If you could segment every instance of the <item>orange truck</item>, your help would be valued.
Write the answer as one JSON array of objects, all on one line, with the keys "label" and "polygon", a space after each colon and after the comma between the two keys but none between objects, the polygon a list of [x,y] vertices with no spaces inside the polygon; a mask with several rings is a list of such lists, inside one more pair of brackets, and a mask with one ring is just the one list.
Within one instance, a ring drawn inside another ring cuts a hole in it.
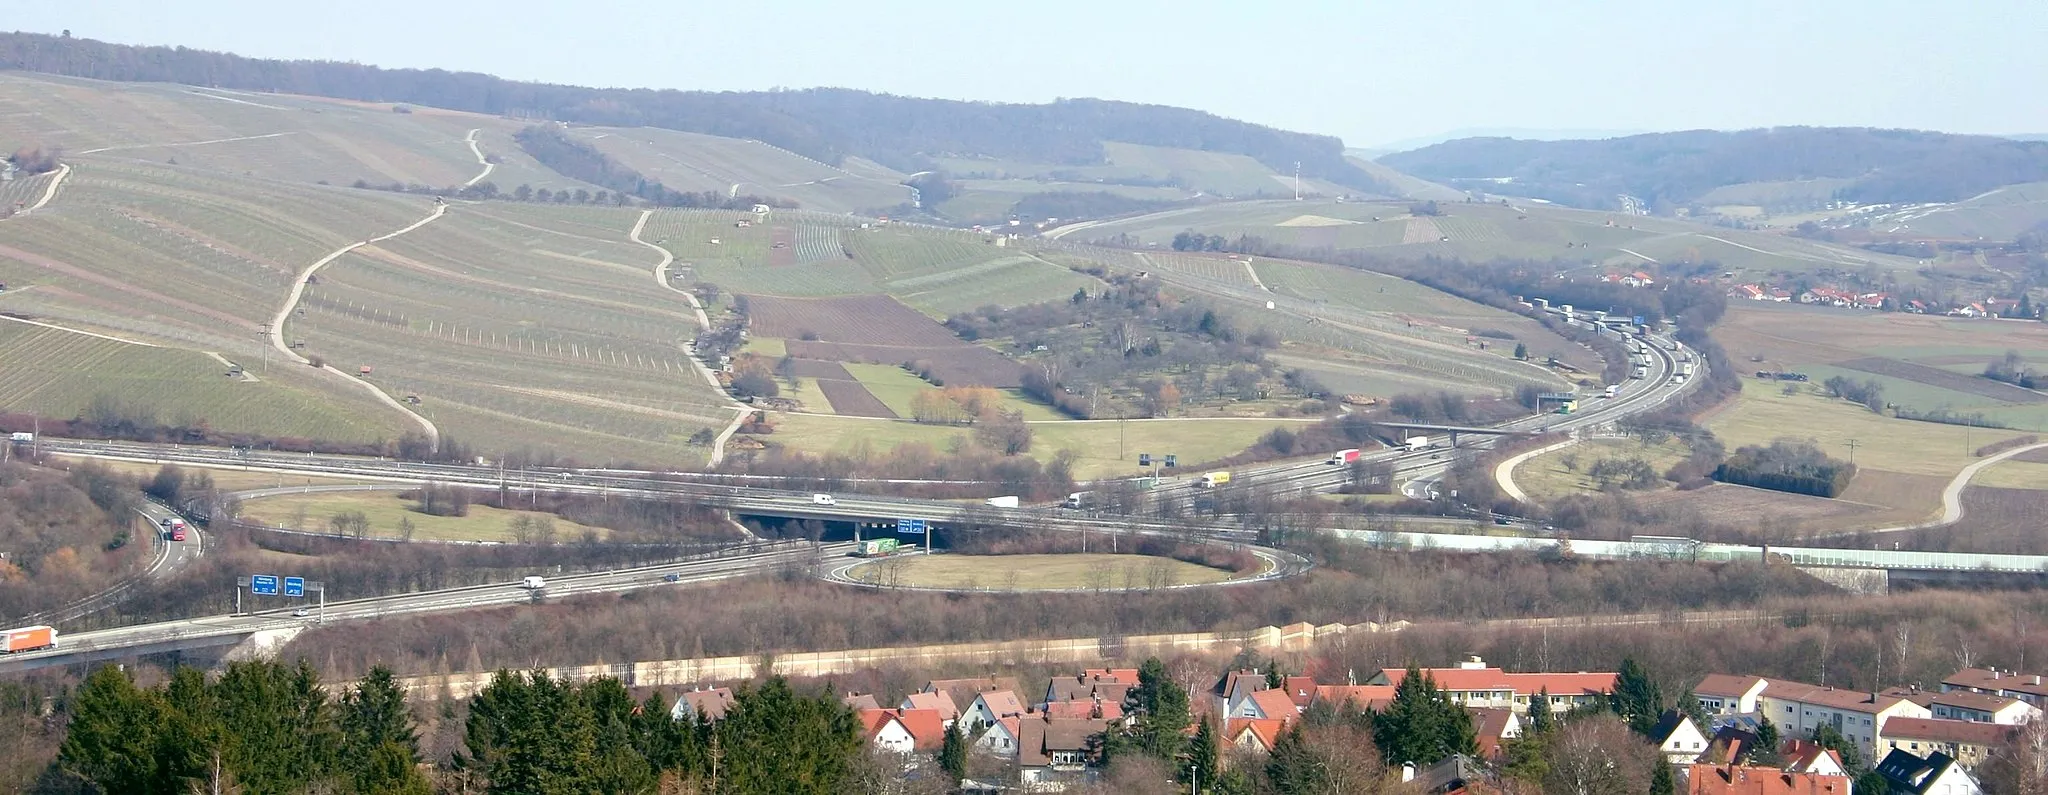
[{"label": "orange truck", "polygon": [[16,653],[56,647],[57,630],[49,626],[32,626],[24,628],[9,630],[4,634],[4,640],[0,640],[0,653]]}]

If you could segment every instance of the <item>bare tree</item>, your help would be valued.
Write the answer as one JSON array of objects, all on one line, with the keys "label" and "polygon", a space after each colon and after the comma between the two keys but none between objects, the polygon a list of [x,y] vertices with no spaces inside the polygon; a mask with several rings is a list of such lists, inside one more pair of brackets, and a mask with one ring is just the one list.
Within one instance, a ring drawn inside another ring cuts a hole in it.
[{"label": "bare tree", "polygon": [[1654,766],[1663,763],[1654,749],[1629,730],[1618,717],[1603,714],[1569,722],[1555,735],[1544,755],[1549,761],[1550,769],[1544,783],[1544,792],[1574,795],[1630,795],[1648,791]]}]

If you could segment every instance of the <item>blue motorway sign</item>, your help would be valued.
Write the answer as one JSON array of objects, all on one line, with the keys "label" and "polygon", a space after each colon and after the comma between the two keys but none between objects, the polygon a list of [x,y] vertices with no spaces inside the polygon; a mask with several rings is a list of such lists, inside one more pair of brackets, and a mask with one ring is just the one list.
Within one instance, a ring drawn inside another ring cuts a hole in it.
[{"label": "blue motorway sign", "polygon": [[926,519],[898,519],[896,529],[897,534],[920,535],[926,533]]},{"label": "blue motorway sign", "polygon": [[257,595],[277,595],[279,591],[279,578],[275,575],[252,575],[250,579],[250,593]]},{"label": "blue motorway sign", "polygon": [[283,595],[287,597],[303,597],[305,592],[305,581],[303,577],[288,576],[283,578]]},{"label": "blue motorway sign", "polygon": [[1643,316],[1633,316],[1633,325],[1644,325],[1645,317]]}]

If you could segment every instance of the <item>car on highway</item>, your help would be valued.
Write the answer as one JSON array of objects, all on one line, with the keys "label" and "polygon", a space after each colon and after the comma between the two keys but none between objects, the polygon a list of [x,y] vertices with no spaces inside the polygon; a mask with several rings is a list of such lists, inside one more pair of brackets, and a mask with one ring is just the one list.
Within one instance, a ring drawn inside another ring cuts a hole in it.
[{"label": "car on highway", "polygon": [[813,504],[823,506],[832,506],[836,505],[836,500],[831,494],[813,494],[811,500]]},{"label": "car on highway", "polygon": [[680,582],[682,578],[680,574],[674,573],[670,573],[663,576],[663,582],[673,583]]},{"label": "car on highway", "polygon": [[310,614],[308,608],[300,607],[292,611],[292,616],[298,618],[308,617]]}]

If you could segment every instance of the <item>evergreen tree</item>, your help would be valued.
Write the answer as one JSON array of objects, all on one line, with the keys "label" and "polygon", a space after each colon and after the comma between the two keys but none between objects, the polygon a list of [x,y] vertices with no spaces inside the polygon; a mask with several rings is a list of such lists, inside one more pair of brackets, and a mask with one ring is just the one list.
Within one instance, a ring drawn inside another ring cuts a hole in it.
[{"label": "evergreen tree", "polygon": [[1266,761],[1265,768],[1266,776],[1273,790],[1280,793],[1313,793],[1327,790],[1327,779],[1314,756],[1307,747],[1302,735],[1303,726],[1297,722],[1278,738]]},{"label": "evergreen tree", "polygon": [[1638,734],[1647,735],[1656,725],[1664,709],[1664,701],[1660,689],[1643,668],[1631,658],[1625,658],[1618,671],[1616,685],[1609,701],[1610,709],[1624,720]]},{"label": "evergreen tree", "polygon": [[162,724],[163,706],[147,692],[137,689],[127,672],[113,666],[103,666],[91,672],[72,698],[69,731],[60,749],[59,761],[64,767],[109,793],[170,793],[182,790],[182,783],[165,775],[157,756],[157,733]]},{"label": "evergreen tree", "polygon": [[967,776],[967,753],[966,742],[960,731],[949,729],[945,733],[937,760],[942,770],[946,771],[951,781],[949,789]]},{"label": "evergreen tree", "polygon": [[1782,742],[1779,730],[1768,717],[1763,717],[1759,722],[1756,747],[1746,752],[1750,764],[1775,767],[1779,760],[1779,748]]},{"label": "evergreen tree", "polygon": [[1522,737],[1507,740],[1502,747],[1503,758],[1501,764],[1502,772],[1505,776],[1527,784],[1533,789],[1539,788],[1550,772],[1549,763],[1545,753],[1548,742],[1548,730],[1544,732],[1525,732]]},{"label": "evergreen tree", "polygon": [[1819,746],[1836,751],[1841,758],[1843,767],[1853,776],[1865,771],[1865,763],[1857,746],[1849,740],[1830,724],[1824,723],[1816,727],[1811,738]]},{"label": "evergreen tree", "polygon": [[1218,751],[1218,742],[1211,719],[1205,714],[1201,719],[1196,732],[1188,746],[1186,760],[1192,779],[1189,783],[1199,787],[1206,781],[1212,788],[1219,780]]},{"label": "evergreen tree", "polygon": [[[339,705],[340,762],[357,781],[358,788],[366,792],[381,788],[410,786],[389,777],[398,767],[413,769],[418,761],[417,732],[403,694],[389,669],[379,666],[374,668],[344,694]],[[395,752],[403,757],[403,764],[386,757]]]},{"label": "evergreen tree", "polygon": [[295,668],[268,661],[232,662],[212,688],[222,760],[241,785],[255,792],[295,792],[334,773],[339,739],[334,727],[332,707],[315,671],[303,660]]},{"label": "evergreen tree", "polygon": [[1688,687],[1680,695],[1673,706],[1690,719],[1702,733],[1710,732],[1711,720],[1692,688]]},{"label": "evergreen tree", "polygon": [[432,795],[431,787],[417,767],[416,750],[395,742],[386,742],[372,751],[362,760],[346,760],[355,770],[356,791],[368,795]]},{"label": "evergreen tree", "polygon": [[1538,735],[1546,733],[1554,727],[1555,719],[1552,709],[1552,700],[1546,686],[1541,688],[1531,703],[1528,712],[1528,725],[1525,734]]},{"label": "evergreen tree", "polygon": [[1529,355],[1526,343],[1518,342],[1514,352],[1514,359],[1527,361]]},{"label": "evergreen tree", "polygon": [[741,688],[724,717],[711,726],[711,737],[715,739],[719,771],[718,792],[747,793],[837,793],[845,790],[855,762],[863,751],[858,718],[830,694],[807,698],[796,693],[782,677],[773,677],[757,689]]},{"label": "evergreen tree", "polygon": [[1185,742],[1184,732],[1190,721],[1189,699],[1186,691],[1168,675],[1162,662],[1155,657],[1146,659],[1139,669],[1139,684],[1131,690],[1129,698],[1138,716],[1130,737],[1138,750],[1172,764],[1181,753]]},{"label": "evergreen tree", "polygon": [[1281,670],[1276,660],[1269,658],[1267,662],[1265,677],[1265,684],[1267,689],[1281,689],[1285,687],[1285,675]]},{"label": "evergreen tree", "polygon": [[1468,712],[1450,700],[1435,684],[1432,678],[1412,665],[1407,671],[1386,711],[1372,718],[1372,737],[1387,763],[1395,765],[1412,762],[1420,766],[1431,765],[1454,754],[1477,754],[1476,733]]},{"label": "evergreen tree", "polygon": [[1675,782],[1671,767],[1665,760],[1660,758],[1655,762],[1650,783],[1649,795],[1675,795]]}]

